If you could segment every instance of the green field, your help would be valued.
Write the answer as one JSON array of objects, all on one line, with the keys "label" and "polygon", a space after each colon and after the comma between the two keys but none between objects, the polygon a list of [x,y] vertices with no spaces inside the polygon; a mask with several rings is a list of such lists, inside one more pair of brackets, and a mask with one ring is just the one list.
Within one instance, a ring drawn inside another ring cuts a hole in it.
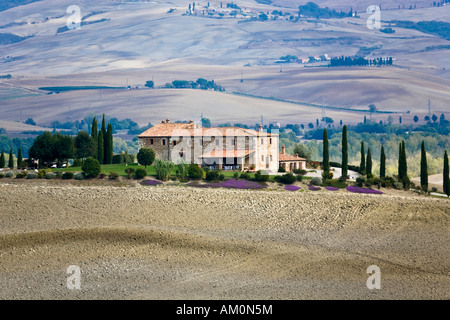
[{"label": "green field", "polygon": [[[145,167],[134,163],[132,164],[119,164],[101,165],[101,172],[109,175],[110,172],[117,172],[121,176],[128,176],[125,170],[130,167],[135,169],[140,168],[145,168]],[[82,172],[81,167],[69,167],[63,169],[57,168],[59,169],[52,169],[53,172]],[[157,176],[153,166],[147,166],[147,172],[148,176]],[[232,171],[223,171],[224,176],[229,178],[233,178],[234,172]],[[172,172],[172,176],[176,176],[176,168],[174,168]],[[253,179],[254,174],[249,174]]]}]

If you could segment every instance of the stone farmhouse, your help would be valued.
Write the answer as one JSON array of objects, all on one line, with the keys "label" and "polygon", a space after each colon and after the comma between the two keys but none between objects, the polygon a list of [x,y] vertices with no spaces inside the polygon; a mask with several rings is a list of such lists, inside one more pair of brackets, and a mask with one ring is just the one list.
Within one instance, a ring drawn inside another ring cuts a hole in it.
[{"label": "stone farmhouse", "polygon": [[235,127],[222,127],[206,128],[191,121],[187,123],[172,123],[167,119],[147,130],[138,136],[139,142],[139,149],[143,147],[150,147],[156,152],[156,158],[163,160],[169,160],[175,163],[183,162],[196,164],[202,167],[210,167],[210,169],[250,171],[265,170],[269,172],[277,172],[281,163],[287,171],[306,167],[306,159],[290,156],[284,153],[279,153],[279,134],[268,133],[260,126],[259,130],[254,130]]}]

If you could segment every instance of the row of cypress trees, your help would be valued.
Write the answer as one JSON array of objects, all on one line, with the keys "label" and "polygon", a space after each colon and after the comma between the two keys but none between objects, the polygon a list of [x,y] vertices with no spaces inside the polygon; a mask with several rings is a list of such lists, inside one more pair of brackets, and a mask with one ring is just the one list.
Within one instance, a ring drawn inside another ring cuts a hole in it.
[{"label": "row of cypress trees", "polygon": [[[409,180],[407,172],[407,161],[405,140],[403,140],[399,145],[398,174],[398,178],[405,186]],[[360,172],[365,175],[372,176],[373,162],[370,148],[368,148],[367,157],[365,151],[364,140],[361,143],[361,151]],[[428,190],[428,170],[425,146],[425,141],[422,141],[421,150],[421,159],[420,182],[421,187],[424,191]],[[344,124],[342,136],[342,177],[348,177],[348,149],[347,126]],[[328,176],[330,171],[328,138],[327,129],[324,129],[323,140],[323,161],[324,177]],[[443,185],[444,193],[448,196],[450,196],[450,188],[449,167],[448,154],[446,149],[444,156]],[[386,158],[384,146],[381,147],[380,162],[380,178],[386,178]]]},{"label": "row of cypress trees", "polygon": [[112,164],[113,156],[113,130],[110,122],[106,128],[105,115],[103,114],[101,129],[99,131],[96,117],[93,118],[91,133],[91,136],[94,142],[97,156],[95,158],[102,164]]},{"label": "row of cypress trees", "polygon": [[[10,149],[8,165],[8,168],[14,168],[14,158],[12,149]],[[22,152],[21,148],[18,149],[17,166],[18,168],[21,167],[23,161]],[[0,158],[0,168],[5,168],[6,164],[5,155],[3,149]]]}]

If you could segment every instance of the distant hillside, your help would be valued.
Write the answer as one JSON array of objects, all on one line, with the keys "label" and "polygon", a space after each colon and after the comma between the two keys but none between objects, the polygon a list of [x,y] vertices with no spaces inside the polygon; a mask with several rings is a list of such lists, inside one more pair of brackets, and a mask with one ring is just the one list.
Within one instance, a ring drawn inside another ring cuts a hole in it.
[{"label": "distant hillside", "polygon": [[0,2],[0,11],[4,11],[9,9],[15,7],[27,4],[34,2],[41,1],[39,0],[4,0]]},{"label": "distant hillside", "polygon": [[13,34],[5,33],[0,33],[0,45],[4,45],[8,44],[15,43],[22,41],[26,39],[26,37],[21,37]]}]

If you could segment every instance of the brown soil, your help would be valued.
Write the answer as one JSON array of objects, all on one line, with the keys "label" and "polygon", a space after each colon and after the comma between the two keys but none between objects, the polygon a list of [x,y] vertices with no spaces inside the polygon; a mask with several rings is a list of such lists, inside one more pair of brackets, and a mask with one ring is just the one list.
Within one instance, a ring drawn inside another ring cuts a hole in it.
[{"label": "brown soil", "polygon": [[[278,190],[250,191],[169,186],[147,187],[136,184],[119,186],[74,184],[49,181],[27,181],[13,183],[3,180],[0,184],[0,299],[265,299],[450,299],[449,225],[450,202],[446,199],[438,199],[405,193],[374,195],[351,194],[345,191],[291,192]],[[70,290],[66,287],[67,269],[71,264],[81,267],[81,290]],[[367,269],[372,264],[381,268],[381,290],[370,290],[366,287]]]}]

